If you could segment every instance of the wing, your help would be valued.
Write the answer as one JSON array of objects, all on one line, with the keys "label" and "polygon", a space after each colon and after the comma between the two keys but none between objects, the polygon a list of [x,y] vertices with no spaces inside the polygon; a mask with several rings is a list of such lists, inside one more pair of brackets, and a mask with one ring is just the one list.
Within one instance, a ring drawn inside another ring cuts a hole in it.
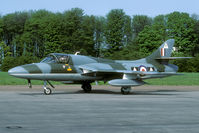
[{"label": "wing", "polygon": [[117,86],[137,86],[145,84],[145,82],[140,79],[142,79],[141,77],[153,76],[153,75],[157,76],[162,77],[166,75],[166,76],[173,75],[182,75],[175,72],[149,72],[135,71],[127,70],[115,69],[108,64],[98,63],[92,63],[90,64],[79,66],[80,69],[82,69],[82,75],[89,76],[105,75],[110,74],[114,75],[115,74],[119,74],[123,76],[123,79],[115,79],[111,80],[108,82],[110,85]]},{"label": "wing", "polygon": [[[97,63],[89,63],[91,64],[82,65],[78,67],[82,70],[82,75],[92,76],[94,74],[107,74],[122,73],[127,72],[127,70],[123,67],[121,67],[121,64],[116,64],[118,63],[113,64]],[[120,69],[117,69],[118,68]]]},{"label": "wing", "polygon": [[182,75],[175,72],[151,72],[135,71],[130,70],[122,69],[124,70],[119,69],[115,69],[111,67],[110,66],[109,64],[97,63],[90,63],[92,64],[82,65],[78,67],[82,70],[83,73],[81,74],[84,75],[90,76],[95,73],[95,74],[98,73],[105,73],[110,74],[117,73],[124,74],[143,75]]}]

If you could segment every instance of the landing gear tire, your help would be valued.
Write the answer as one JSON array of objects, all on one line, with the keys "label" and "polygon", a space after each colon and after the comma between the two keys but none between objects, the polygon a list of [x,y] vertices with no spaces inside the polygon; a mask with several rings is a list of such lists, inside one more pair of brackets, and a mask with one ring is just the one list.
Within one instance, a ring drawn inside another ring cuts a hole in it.
[{"label": "landing gear tire", "polygon": [[121,93],[124,95],[128,95],[130,93],[131,89],[131,87],[121,87]]},{"label": "landing gear tire", "polygon": [[83,83],[82,85],[82,89],[83,89],[85,93],[90,93],[92,89],[92,85],[91,87],[90,83]]},{"label": "landing gear tire", "polygon": [[53,92],[52,91],[51,89],[47,87],[48,88],[44,88],[44,93],[45,95],[49,95]]}]

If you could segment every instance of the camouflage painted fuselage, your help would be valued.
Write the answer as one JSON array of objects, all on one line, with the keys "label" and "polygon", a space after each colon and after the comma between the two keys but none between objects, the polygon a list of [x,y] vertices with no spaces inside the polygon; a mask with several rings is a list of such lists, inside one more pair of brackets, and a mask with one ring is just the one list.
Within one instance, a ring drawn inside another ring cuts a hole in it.
[{"label": "camouflage painted fuselage", "polygon": [[[80,55],[65,54],[55,53],[50,54],[44,59],[40,63],[36,63],[24,65],[13,68],[8,71],[10,75],[20,78],[28,79],[28,83],[31,84],[30,79],[39,80],[44,80],[44,86],[46,86],[46,81],[50,84],[49,80],[55,81],[59,81],[65,83],[78,83],[82,84],[82,88],[87,91],[90,91],[91,89],[90,83],[96,81],[108,81],[109,84],[115,86],[121,86],[122,93],[128,90],[131,86],[137,86],[142,85],[145,83],[142,79],[153,78],[160,78],[169,76],[173,75],[177,75],[178,67],[172,64],[169,64],[169,60],[185,58],[188,57],[171,57],[172,52],[174,43],[174,39],[170,39],[165,42],[155,51],[147,57],[142,59],[132,61],[122,60],[111,60]],[[44,87],[46,94],[49,90]]]},{"label": "camouflage painted fuselage", "polygon": [[[45,62],[29,64],[16,67],[10,70],[9,71],[10,75],[20,78],[29,79],[42,80],[46,80],[61,81],[65,83],[80,83],[84,81],[87,81],[92,82],[97,80],[101,80],[106,81],[114,79],[120,79],[124,78],[124,74],[127,70],[129,72],[132,71],[142,71],[142,67],[146,69],[146,71],[150,71],[157,72],[159,71],[164,72],[176,72],[178,68],[173,65],[169,64],[160,64],[157,62],[152,63],[148,60],[146,58],[138,60],[132,61],[109,60],[107,59],[97,58],[79,55],[61,54],[54,53],[50,55],[52,55],[56,57],[58,55],[63,55],[70,57],[68,62],[66,63],[52,62],[54,63],[45,63]],[[131,75],[129,74],[130,75],[130,79],[137,79],[156,78],[168,76],[169,75]],[[89,73],[90,69],[89,68],[91,67],[96,69],[97,70],[102,68],[104,72]],[[127,77],[129,75],[127,74],[126,74]]]}]

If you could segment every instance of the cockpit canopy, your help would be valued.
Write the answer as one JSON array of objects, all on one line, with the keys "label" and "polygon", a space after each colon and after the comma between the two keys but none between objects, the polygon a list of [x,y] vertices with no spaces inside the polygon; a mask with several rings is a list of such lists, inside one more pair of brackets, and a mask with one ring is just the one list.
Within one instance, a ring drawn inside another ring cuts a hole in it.
[{"label": "cockpit canopy", "polygon": [[69,62],[70,58],[71,57],[67,54],[53,53],[50,54],[40,62],[43,63],[62,63],[67,64]]}]

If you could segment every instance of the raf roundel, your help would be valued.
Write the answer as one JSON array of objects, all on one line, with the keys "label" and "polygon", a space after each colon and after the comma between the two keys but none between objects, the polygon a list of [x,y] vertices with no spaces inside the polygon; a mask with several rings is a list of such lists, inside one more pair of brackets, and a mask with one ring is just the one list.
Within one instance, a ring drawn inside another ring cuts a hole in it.
[{"label": "raf roundel", "polygon": [[146,67],[142,65],[138,68],[141,68],[138,70],[145,72],[147,71]]}]

